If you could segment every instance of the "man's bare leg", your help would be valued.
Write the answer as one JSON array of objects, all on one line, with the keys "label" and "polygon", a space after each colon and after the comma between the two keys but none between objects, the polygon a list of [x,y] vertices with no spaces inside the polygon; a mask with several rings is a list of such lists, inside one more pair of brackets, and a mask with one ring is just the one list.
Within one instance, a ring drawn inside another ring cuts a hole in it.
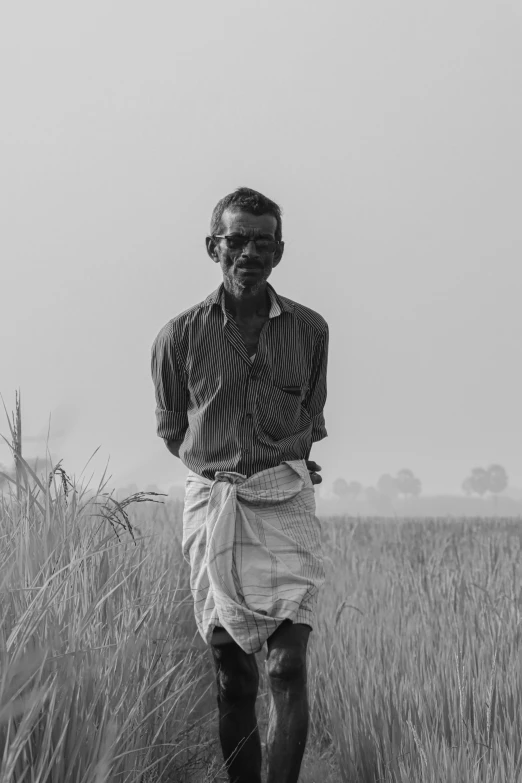
[{"label": "man's bare leg", "polygon": [[308,723],[308,709],[306,663],[306,653],[310,627],[303,624],[294,624],[286,620],[267,641],[268,650],[267,667],[271,696],[267,739],[268,767],[267,783],[297,783],[307,737]]},{"label": "man's bare leg", "polygon": [[261,746],[255,711],[255,704],[258,690],[259,676],[255,655],[246,653],[229,637],[222,642],[220,638],[229,636],[220,630],[214,632],[211,648],[215,666],[218,693],[219,733],[222,750],[231,783],[261,783]]}]

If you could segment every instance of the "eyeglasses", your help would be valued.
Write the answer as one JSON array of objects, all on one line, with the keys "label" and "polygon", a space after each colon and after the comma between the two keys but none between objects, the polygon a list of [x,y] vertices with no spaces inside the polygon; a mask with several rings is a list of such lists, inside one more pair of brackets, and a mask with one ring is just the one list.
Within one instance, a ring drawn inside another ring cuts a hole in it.
[{"label": "eyeglasses", "polygon": [[251,242],[253,242],[257,250],[263,252],[274,252],[280,242],[274,239],[260,238],[254,238],[241,234],[219,235],[215,234],[211,236],[215,239],[225,239],[227,247],[231,250],[238,250],[242,249]]}]

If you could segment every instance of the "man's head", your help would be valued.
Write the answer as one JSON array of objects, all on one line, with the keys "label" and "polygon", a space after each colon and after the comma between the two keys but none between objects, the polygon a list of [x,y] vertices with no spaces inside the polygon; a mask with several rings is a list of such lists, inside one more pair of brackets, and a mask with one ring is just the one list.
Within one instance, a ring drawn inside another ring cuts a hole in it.
[{"label": "man's head", "polygon": [[207,252],[215,263],[220,263],[223,273],[226,287],[238,295],[243,293],[256,294],[262,287],[274,268],[280,262],[283,252],[281,210],[277,204],[256,191],[246,188],[240,188],[219,201],[213,211],[210,230],[210,235],[206,238]]},{"label": "man's head", "polygon": [[241,211],[257,216],[264,215],[272,215],[276,220],[276,227],[275,238],[278,242],[282,240],[282,228],[281,209],[277,204],[260,193],[249,188],[243,187],[237,189],[220,200],[216,205],[212,214],[210,229],[210,235],[221,234],[221,223],[223,214],[226,210]]}]

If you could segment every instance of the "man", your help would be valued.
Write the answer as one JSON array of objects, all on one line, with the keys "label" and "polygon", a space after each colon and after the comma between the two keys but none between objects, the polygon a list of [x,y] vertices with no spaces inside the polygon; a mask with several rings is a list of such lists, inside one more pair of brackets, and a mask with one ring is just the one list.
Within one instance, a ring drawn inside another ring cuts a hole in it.
[{"label": "man", "polygon": [[155,385],[157,430],[171,452],[188,467],[183,525],[183,552],[191,567],[191,583],[198,629],[211,648],[217,677],[220,740],[230,780],[236,783],[261,783],[261,747],[255,711],[259,677],[255,655],[267,643],[267,669],[271,698],[267,744],[268,783],[296,783],[307,737],[306,649],[319,589],[324,580],[319,521],[315,515],[314,484],[321,483],[320,466],[308,459],[312,443],[326,437],[323,413],[326,396],[328,325],[318,313],[276,293],[266,281],[283,256],[281,211],[273,201],[250,189],[241,188],[221,200],[214,209],[206,245],[209,258],[221,267],[224,282],[203,301],[172,319],[159,333],[152,348],[152,374]]}]

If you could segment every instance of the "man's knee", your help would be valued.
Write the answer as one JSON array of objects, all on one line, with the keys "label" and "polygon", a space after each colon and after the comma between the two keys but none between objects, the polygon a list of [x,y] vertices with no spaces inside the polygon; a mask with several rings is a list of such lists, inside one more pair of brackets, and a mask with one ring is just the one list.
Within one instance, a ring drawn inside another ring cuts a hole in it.
[{"label": "man's knee", "polygon": [[300,649],[294,649],[277,649],[272,651],[267,660],[267,669],[268,675],[272,684],[276,684],[280,687],[290,687],[294,685],[302,685],[306,683],[306,652]]},{"label": "man's knee", "polygon": [[259,683],[259,674],[255,657],[244,654],[227,655],[228,650],[223,654],[223,647],[218,650],[213,650],[216,667],[216,678],[219,700],[229,703],[233,703],[256,700]]}]

